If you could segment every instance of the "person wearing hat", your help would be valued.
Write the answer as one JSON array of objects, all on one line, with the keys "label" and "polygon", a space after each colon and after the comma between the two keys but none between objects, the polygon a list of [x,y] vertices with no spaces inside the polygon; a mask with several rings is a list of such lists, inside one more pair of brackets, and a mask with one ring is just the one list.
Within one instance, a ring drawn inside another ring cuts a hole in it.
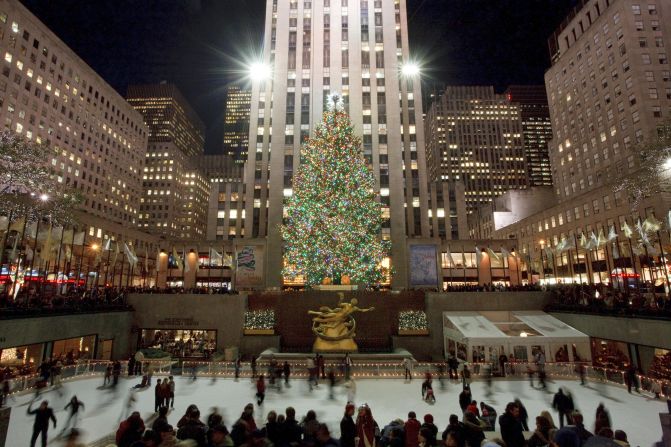
[{"label": "person wearing hat", "polygon": [[435,444],[435,440],[437,439],[438,429],[436,425],[434,423],[434,419],[432,415],[427,413],[424,417],[424,423],[421,425],[420,430],[423,429],[427,429],[430,431],[432,438],[432,445]]},{"label": "person wearing hat", "polygon": [[380,431],[377,422],[373,419],[371,408],[364,404],[364,405],[359,408],[358,417],[357,415],[356,425],[358,441],[357,447],[376,447],[376,433]]},{"label": "person wearing hat", "polygon": [[199,420],[200,416],[200,412],[198,409],[194,409],[189,413],[189,417],[185,425],[179,428],[177,434],[177,438],[181,440],[191,439],[196,441],[198,447],[207,447],[206,430],[206,426]]},{"label": "person wearing hat", "polygon": [[226,427],[222,424],[214,426],[211,430],[211,439],[210,443],[208,447],[233,447],[233,442]]},{"label": "person wearing hat", "polygon": [[341,447],[355,447],[356,426],[353,420],[353,416],[355,412],[355,406],[349,402],[346,406],[344,415],[340,423],[340,443]]},{"label": "person wearing hat", "polygon": [[523,447],[527,444],[523,432],[523,428],[519,418],[519,408],[513,401],[507,404],[505,413],[499,417],[499,421],[501,436],[508,447]]},{"label": "person wearing hat", "polygon": [[168,424],[159,426],[158,431],[160,439],[159,447],[174,447],[178,443],[178,439],[176,438],[173,426]]}]

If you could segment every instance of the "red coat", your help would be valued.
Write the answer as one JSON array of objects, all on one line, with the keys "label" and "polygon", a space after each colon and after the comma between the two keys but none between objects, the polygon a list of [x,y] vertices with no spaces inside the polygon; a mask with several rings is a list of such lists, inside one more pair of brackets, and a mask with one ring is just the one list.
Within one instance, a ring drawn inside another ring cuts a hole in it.
[{"label": "red coat", "polygon": [[421,425],[417,419],[408,419],[405,423],[404,427],[405,431],[405,447],[418,447],[419,444],[418,437]]},{"label": "red coat", "polygon": [[256,381],[257,393],[262,394],[264,394],[266,389],[265,381],[261,379],[260,379]]}]

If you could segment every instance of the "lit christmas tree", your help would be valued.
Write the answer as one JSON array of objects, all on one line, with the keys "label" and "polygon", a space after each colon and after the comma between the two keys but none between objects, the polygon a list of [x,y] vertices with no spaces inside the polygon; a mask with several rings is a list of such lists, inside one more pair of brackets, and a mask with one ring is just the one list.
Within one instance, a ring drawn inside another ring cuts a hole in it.
[{"label": "lit christmas tree", "polygon": [[334,97],[333,104],[323,117],[323,122],[315,129],[315,136],[304,143],[301,153],[301,163],[293,182],[293,193],[286,203],[286,218],[282,230],[285,247],[286,265],[284,274],[288,276],[303,275],[307,285],[321,284],[326,278],[336,284],[348,277],[352,284],[371,285],[379,283],[388,273],[380,264],[389,252],[389,242],[381,239],[381,205],[376,200],[375,179],[371,170],[366,164],[361,148],[361,140],[354,135],[354,129],[348,116],[343,110],[338,98]]}]

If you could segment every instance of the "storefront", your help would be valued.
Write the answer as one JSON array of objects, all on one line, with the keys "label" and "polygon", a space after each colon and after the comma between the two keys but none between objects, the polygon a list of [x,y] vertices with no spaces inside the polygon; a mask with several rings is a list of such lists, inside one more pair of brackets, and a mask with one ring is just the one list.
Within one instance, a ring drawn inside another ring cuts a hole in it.
[{"label": "storefront", "polygon": [[95,354],[97,342],[97,335],[88,335],[85,336],[20,346],[4,348],[0,350],[0,367],[20,370],[26,372],[33,369],[45,360],[52,359],[59,359],[65,365],[73,364],[80,359],[88,359],[97,358]]},{"label": "storefront", "polygon": [[190,329],[141,329],[138,346],[142,348],[150,348],[159,349],[169,354],[173,358],[208,359],[217,349],[217,330]]}]

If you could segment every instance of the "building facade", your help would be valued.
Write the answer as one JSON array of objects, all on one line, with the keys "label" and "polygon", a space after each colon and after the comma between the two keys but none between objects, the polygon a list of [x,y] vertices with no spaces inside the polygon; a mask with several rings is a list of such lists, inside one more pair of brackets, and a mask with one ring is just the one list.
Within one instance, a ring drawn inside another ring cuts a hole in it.
[{"label": "building facade", "polygon": [[375,175],[384,219],[382,236],[392,241],[391,262],[395,271],[392,287],[407,287],[407,238],[429,235],[427,199],[428,185],[426,174],[420,83],[418,77],[402,77],[402,65],[410,62],[406,8],[406,0],[365,0],[361,1],[333,0],[320,2],[267,0],[263,62],[272,67],[271,79],[255,82],[252,89],[248,158],[245,171],[246,202],[245,237],[266,241],[267,287],[282,287],[283,248],[279,229],[283,217],[285,197],[291,194],[292,177],[300,164],[300,145],[320,122],[331,95],[340,96],[363,143],[363,152]]},{"label": "building facade", "polygon": [[5,129],[14,131],[31,140],[47,145],[50,150],[49,162],[59,183],[79,191],[83,196],[82,210],[91,215],[103,218],[124,227],[135,228],[138,222],[139,204],[142,193],[141,175],[148,133],[141,116],[124,99],[41,22],[16,0],[2,0],[0,4],[0,51],[3,57],[0,81],[0,118]]},{"label": "building facade", "polygon": [[461,181],[464,185],[467,212],[472,212],[480,205],[490,202],[496,197],[511,189],[523,189],[529,185],[523,139],[520,107],[508,101],[506,95],[496,95],[492,86],[449,86],[432,104],[427,114],[425,124],[427,139],[427,155],[429,170],[436,179]]},{"label": "building facade", "polygon": [[251,90],[235,85],[227,87],[226,94],[224,125],[223,154],[234,157],[236,163],[242,164],[248,159],[249,131],[249,123],[251,103]]},{"label": "building facade", "polygon": [[207,220],[207,210],[210,186],[208,180],[197,167],[196,156],[203,154],[204,148],[204,126],[175,85],[163,83],[161,84],[130,86],[127,93],[128,101],[143,117],[149,129],[148,144],[142,176],[144,194],[140,201],[139,226],[145,231],[179,239],[197,239],[205,236]]},{"label": "building facade", "polygon": [[671,70],[667,55],[671,40],[671,5],[664,1],[590,0],[581,3],[554,34],[549,43],[553,63],[545,77],[553,128],[553,138],[550,147],[554,186],[558,204],[494,232],[493,237],[518,238],[521,251],[530,265],[528,270],[549,281],[602,282],[623,281],[627,278],[641,278],[654,282],[668,282],[669,271],[664,259],[668,250],[668,231],[646,233],[649,244],[640,244],[641,236],[635,229],[638,222],[665,220],[671,203],[668,191],[662,191],[634,207],[626,191],[615,191],[614,187],[623,174],[636,172],[641,162],[641,145],[658,137],[659,129],[667,124],[671,111]]},{"label": "building facade", "polygon": [[546,91],[544,85],[514,85],[508,87],[504,93],[510,102],[518,105],[522,121],[522,130],[529,183],[529,187],[540,186],[552,186],[552,173],[549,156],[548,146],[552,136],[552,128]]}]

